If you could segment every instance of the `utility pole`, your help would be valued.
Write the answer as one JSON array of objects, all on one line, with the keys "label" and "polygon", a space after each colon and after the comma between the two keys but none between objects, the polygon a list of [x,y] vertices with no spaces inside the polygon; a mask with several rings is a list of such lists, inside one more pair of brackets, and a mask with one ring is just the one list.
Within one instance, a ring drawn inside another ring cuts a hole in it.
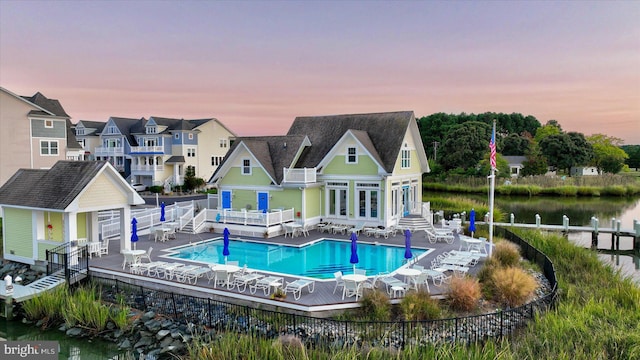
[{"label": "utility pole", "polygon": [[434,161],[437,161],[437,148],[439,144],[438,140],[433,142],[434,150]]}]

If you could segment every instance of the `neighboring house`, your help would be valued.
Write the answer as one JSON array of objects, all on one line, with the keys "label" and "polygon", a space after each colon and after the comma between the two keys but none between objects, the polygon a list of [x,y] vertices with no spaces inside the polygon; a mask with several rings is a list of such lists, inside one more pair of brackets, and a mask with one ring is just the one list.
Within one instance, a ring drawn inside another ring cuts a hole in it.
[{"label": "neighboring house", "polygon": [[570,176],[592,176],[599,175],[599,173],[597,167],[591,167],[587,166],[585,167],[571,167],[570,172]]},{"label": "neighboring house", "polygon": [[236,135],[214,118],[189,120],[155,117],[136,119],[111,117],[104,126],[100,136],[101,145],[95,148],[96,159],[110,161],[122,175],[132,183],[141,183],[148,186],[159,185],[169,188],[173,185],[182,185],[188,168],[192,169],[196,177],[208,179],[221,162],[228,149],[230,141]]},{"label": "neighboring house", "polygon": [[5,259],[30,264],[45,260],[46,251],[76,240],[99,241],[98,212],[102,210],[115,210],[120,212],[120,249],[130,249],[130,206],[145,204],[144,200],[135,192],[109,163],[102,161],[59,161],[49,169],[19,169],[0,189],[0,207],[3,211],[3,253]]},{"label": "neighboring house", "polygon": [[504,159],[508,162],[510,170],[510,173],[511,177],[517,177],[520,175],[520,171],[523,169],[524,165],[523,165],[526,160],[526,156],[503,156]]},{"label": "neighboring house", "polygon": [[74,127],[76,139],[84,151],[84,160],[96,160],[95,153],[95,149],[101,146],[102,144],[100,136],[106,124],[105,122],[84,120],[80,120]]},{"label": "neighboring house", "polygon": [[58,100],[50,99],[38,92],[32,96],[19,96],[4,88],[0,87],[0,186],[9,179],[18,169],[25,168],[40,169],[52,167],[57,161],[66,159],[75,160],[82,159],[82,148],[77,142],[71,128],[70,116],[67,114]]},{"label": "neighboring house", "polygon": [[389,226],[396,225],[401,217],[411,214],[419,214],[422,209],[422,174],[430,170],[413,111],[398,112],[308,117],[296,117],[286,136],[243,137],[236,140],[221,165],[208,182],[217,187],[220,195],[220,209],[253,209],[264,212],[275,209],[294,208],[297,220],[309,224],[315,224],[321,221],[348,224],[364,223],[368,225]]}]

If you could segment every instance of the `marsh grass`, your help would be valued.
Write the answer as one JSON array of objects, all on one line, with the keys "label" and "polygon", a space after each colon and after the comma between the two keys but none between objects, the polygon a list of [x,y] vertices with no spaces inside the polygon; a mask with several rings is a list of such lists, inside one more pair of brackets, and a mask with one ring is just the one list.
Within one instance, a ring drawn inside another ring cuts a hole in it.
[{"label": "marsh grass", "polygon": [[415,321],[432,320],[441,318],[443,311],[438,301],[438,300],[431,298],[430,294],[421,288],[419,291],[409,291],[402,299],[399,306],[402,314],[406,321]]},{"label": "marsh grass", "polygon": [[[450,196],[446,197],[429,197],[428,201],[430,201],[432,210],[439,209],[444,209],[448,211],[460,213],[463,212],[469,213],[471,209],[474,209],[476,213],[476,220],[480,220],[480,216],[489,212],[489,208],[486,203],[478,201],[461,196]],[[500,209],[494,208],[494,221],[500,221],[506,216]]]}]

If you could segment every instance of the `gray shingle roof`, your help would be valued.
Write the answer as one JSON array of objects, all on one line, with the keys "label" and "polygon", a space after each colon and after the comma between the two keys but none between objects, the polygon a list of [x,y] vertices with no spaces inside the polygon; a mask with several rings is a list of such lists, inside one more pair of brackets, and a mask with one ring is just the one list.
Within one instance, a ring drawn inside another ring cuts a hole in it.
[{"label": "gray shingle roof", "polygon": [[96,129],[93,133],[92,133],[88,135],[94,136],[98,136],[103,130],[106,124],[106,122],[95,121],[85,120],[81,120],[77,123],[82,123],[85,128]]},{"label": "gray shingle roof", "polygon": [[295,167],[310,168],[317,166],[347,130],[358,130],[366,132],[370,138],[371,144],[376,151],[385,170],[390,173],[392,172],[406,132],[411,121],[415,121],[414,113],[410,111],[360,114],[302,117],[296,117],[287,135],[308,135],[312,145],[300,158]]},{"label": "gray shingle roof", "polygon": [[185,161],[185,157],[183,156],[173,155],[175,156],[172,156],[164,162],[167,163],[184,163]]},{"label": "gray shingle roof", "polygon": [[49,99],[45,96],[39,92],[30,97],[22,96],[23,98],[36,105],[49,111],[57,116],[66,117],[70,117],[65,111],[59,101],[55,99]]},{"label": "gray shingle roof", "polygon": [[106,166],[106,161],[58,161],[53,167],[47,170],[39,169],[19,169],[0,189],[0,204],[46,209],[65,210],[102,168]]}]

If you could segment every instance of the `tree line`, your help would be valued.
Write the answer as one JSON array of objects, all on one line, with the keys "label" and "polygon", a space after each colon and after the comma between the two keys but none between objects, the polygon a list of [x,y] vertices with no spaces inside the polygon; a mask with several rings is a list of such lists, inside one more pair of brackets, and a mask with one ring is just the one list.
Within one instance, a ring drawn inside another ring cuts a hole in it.
[{"label": "tree line", "polygon": [[489,145],[493,120],[496,120],[497,165],[500,176],[510,177],[509,163],[502,156],[526,156],[520,175],[524,176],[545,174],[548,170],[564,170],[570,174],[570,167],[595,166],[600,173],[618,173],[626,166],[637,169],[640,165],[640,145],[623,145],[621,139],[601,134],[586,136],[579,132],[565,132],[557,120],[549,120],[543,126],[534,116],[515,113],[510,114],[487,112],[480,114],[453,114],[437,113],[419,118],[417,122],[425,149],[429,158],[433,173],[455,173],[469,175],[485,175],[489,173]]}]

